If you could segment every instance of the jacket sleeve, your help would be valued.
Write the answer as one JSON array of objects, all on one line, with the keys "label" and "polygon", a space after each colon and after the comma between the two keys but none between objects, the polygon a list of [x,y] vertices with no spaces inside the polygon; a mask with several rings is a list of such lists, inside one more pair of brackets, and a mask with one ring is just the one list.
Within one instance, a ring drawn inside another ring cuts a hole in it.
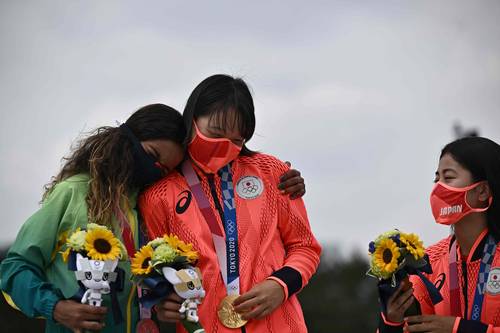
[{"label": "jacket sleeve", "polygon": [[[305,286],[316,271],[320,261],[321,247],[314,236],[310,227],[304,202],[301,198],[292,200],[287,196],[278,194],[278,226],[285,249],[286,255],[283,267],[274,272],[271,277],[273,279],[280,279],[282,286],[286,286],[285,295],[290,296],[299,291]],[[278,173],[275,175],[276,183],[280,175],[288,169],[284,164],[280,163],[275,170]]]},{"label": "jacket sleeve", "polygon": [[62,298],[62,294],[57,287],[48,282],[44,272],[56,253],[60,231],[59,229],[60,223],[64,216],[72,213],[68,211],[72,196],[70,188],[58,185],[36,213],[27,220],[20,230],[14,243],[9,250],[6,257],[2,262],[0,268],[0,285],[8,300],[13,302],[23,313],[30,317],[42,317],[51,320],[55,304]]},{"label": "jacket sleeve", "polygon": [[457,321],[453,331],[453,333],[500,333],[500,326],[489,325],[479,321],[468,320],[461,318],[457,318]]},{"label": "jacket sleeve", "polygon": [[158,196],[153,191],[148,191],[140,196],[138,203],[140,214],[146,227],[149,238],[152,239],[162,236],[169,233],[168,223],[172,217],[169,213],[170,211],[167,201]]},{"label": "jacket sleeve", "polygon": [[377,333],[403,333],[404,325],[404,323],[395,323],[391,322],[386,319],[384,314],[381,311],[379,318],[379,323]]}]

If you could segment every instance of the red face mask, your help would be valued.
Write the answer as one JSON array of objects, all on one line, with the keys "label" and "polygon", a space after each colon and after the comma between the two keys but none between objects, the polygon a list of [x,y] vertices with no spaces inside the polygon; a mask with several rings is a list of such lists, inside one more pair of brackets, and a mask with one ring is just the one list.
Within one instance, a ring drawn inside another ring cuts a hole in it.
[{"label": "red face mask", "polygon": [[188,146],[188,152],[194,162],[206,173],[215,173],[220,169],[232,161],[237,158],[242,148],[226,138],[209,138],[205,136],[200,132],[195,123],[193,124],[196,131],[195,136]]},{"label": "red face mask", "polygon": [[431,193],[430,202],[433,215],[437,223],[447,225],[455,224],[465,216],[475,212],[485,212],[491,205],[493,199],[490,195],[488,207],[484,208],[472,208],[467,201],[467,192],[477,187],[481,183],[479,182],[463,188],[455,188],[440,182],[437,182]]}]

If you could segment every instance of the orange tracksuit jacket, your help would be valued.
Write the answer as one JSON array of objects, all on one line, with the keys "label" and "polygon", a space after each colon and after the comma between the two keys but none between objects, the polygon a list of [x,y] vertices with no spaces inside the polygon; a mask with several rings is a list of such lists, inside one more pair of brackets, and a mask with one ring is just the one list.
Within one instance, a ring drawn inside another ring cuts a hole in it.
[{"label": "orange tracksuit jacket", "polygon": [[[463,258],[458,250],[457,264],[459,280],[461,307],[463,312],[467,309],[467,316],[463,313],[462,318],[457,318],[454,326],[453,333],[500,333],[500,273],[500,242],[497,246],[490,272],[490,283],[494,283],[493,278],[497,277],[499,282],[497,286],[487,288],[484,298],[481,316],[481,323],[462,319],[463,318],[470,318],[471,311],[478,279],[480,264],[483,254],[483,250],[487,234],[487,229],[478,237],[467,259]],[[449,253],[454,237],[451,236],[426,249],[434,273],[426,275],[440,290],[444,300],[434,306],[424,285],[418,277],[414,276],[409,277],[414,289],[414,295],[420,304],[423,315],[433,314],[445,316],[450,316],[449,271]],[[379,332],[401,332],[402,329],[394,324],[389,323],[384,327]]]},{"label": "orange tracksuit jacket", "polygon": [[[285,164],[273,157],[259,153],[251,156],[240,156],[232,164],[233,180],[237,214],[239,254],[240,264],[240,291],[242,295],[255,285],[271,276],[283,286],[287,299],[271,314],[260,320],[250,320],[245,327],[246,333],[299,333],[307,331],[301,308],[295,294],[306,285],[318,267],[321,248],[311,231],[303,199],[291,200],[277,189],[279,178],[288,168]],[[212,333],[241,332],[241,329],[228,329],[219,322],[217,315],[217,306],[227,294],[222,278],[210,230],[186,181],[180,173],[174,172],[147,190],[139,200],[139,207],[150,237],[155,238],[167,233],[175,234],[181,239],[194,245],[200,254],[199,266],[203,275],[203,286],[207,292],[206,297],[199,308],[200,321],[206,331]],[[195,167],[204,192],[208,199],[222,230],[224,230],[217,206],[222,207],[221,181],[218,175],[208,176]],[[262,193],[256,198],[247,198],[239,195],[236,187],[239,181],[249,176],[259,178],[263,187]],[[179,323],[176,331],[186,332]],[[213,200],[216,195],[218,203]]]}]

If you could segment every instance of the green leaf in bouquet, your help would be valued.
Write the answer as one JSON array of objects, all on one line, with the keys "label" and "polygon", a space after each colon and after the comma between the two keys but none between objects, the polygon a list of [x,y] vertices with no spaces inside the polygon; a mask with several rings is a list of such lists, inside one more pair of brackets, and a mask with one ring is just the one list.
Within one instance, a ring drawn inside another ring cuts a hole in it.
[{"label": "green leaf in bouquet", "polygon": [[372,272],[374,271],[370,268],[366,273],[366,275],[374,278],[378,278],[376,279],[381,278],[374,272]]},{"label": "green leaf in bouquet", "polygon": [[391,278],[391,287],[395,288],[397,284],[396,275],[397,274],[393,274]]}]

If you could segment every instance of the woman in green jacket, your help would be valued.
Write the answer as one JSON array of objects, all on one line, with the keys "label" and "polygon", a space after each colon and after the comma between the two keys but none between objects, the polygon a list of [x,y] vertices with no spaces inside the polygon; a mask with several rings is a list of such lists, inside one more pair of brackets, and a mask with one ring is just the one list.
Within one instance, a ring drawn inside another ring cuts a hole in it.
[{"label": "woman in green jacket", "polygon": [[[123,229],[131,230],[132,247],[138,248],[140,232],[136,203],[137,193],[176,167],[184,159],[184,148],[185,130],[182,117],[179,112],[165,105],[153,104],[141,108],[119,127],[102,127],[79,142],[70,157],[66,158],[61,171],[46,188],[41,208],[26,221],[0,267],[0,284],[4,295],[9,303],[30,317],[42,317],[46,319],[46,332],[63,332],[85,330],[99,330],[103,332],[134,332],[139,319],[139,313],[136,287],[130,282],[130,266],[128,262],[120,262],[118,267],[124,271],[123,287],[117,294],[119,307],[123,318],[122,323],[116,323],[111,313],[117,311],[110,306],[109,295],[105,295],[103,307],[94,307],[80,303],[75,296],[80,289],[73,271],[69,270],[60,253],[68,235],[78,228],[84,228],[91,222],[108,226],[123,243]],[[297,171],[292,170],[283,176],[283,181],[279,186],[283,192],[301,196],[305,191],[302,177]]]}]

